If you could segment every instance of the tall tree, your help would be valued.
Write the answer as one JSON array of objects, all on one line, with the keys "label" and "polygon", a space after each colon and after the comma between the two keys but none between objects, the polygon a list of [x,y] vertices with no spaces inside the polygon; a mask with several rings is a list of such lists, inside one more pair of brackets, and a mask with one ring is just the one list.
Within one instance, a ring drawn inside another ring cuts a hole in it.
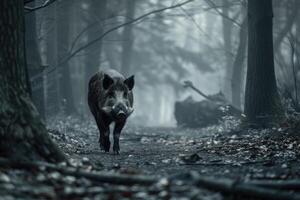
[{"label": "tall tree", "polygon": [[[60,1],[58,5],[57,12],[58,16],[57,27],[57,41],[58,43],[57,48],[58,60],[61,60],[69,54],[70,34],[70,23],[71,25],[70,18],[70,14],[72,7],[72,3],[68,1]],[[69,62],[66,62],[61,66],[60,71],[59,83],[60,85],[60,97],[64,106],[66,114],[69,115],[76,113],[76,108],[75,110],[74,102],[71,79],[71,73],[70,69]]]},{"label": "tall tree", "polygon": [[286,16],[285,18],[285,22],[283,26],[279,31],[276,38],[274,40],[274,51],[277,52],[283,40],[291,29],[297,17],[298,12],[300,3],[299,4],[299,0],[289,0],[283,4],[285,4],[285,12]]},{"label": "tall tree", "polygon": [[[57,4],[55,3],[46,8],[45,10],[45,16],[46,16],[43,23],[43,29],[44,27],[46,33],[45,37],[46,49],[46,61],[47,65],[51,68],[56,66],[58,61],[57,54],[57,22],[56,24],[57,18]],[[46,100],[45,104],[47,105],[46,108],[46,114],[48,115],[52,115],[56,114],[59,110],[59,78],[58,74],[59,74],[57,70],[49,74],[46,74],[46,81],[47,85],[46,92]]]},{"label": "tall tree", "polygon": [[[96,24],[91,28],[89,29],[88,34],[87,36],[89,41],[93,40],[94,39],[98,36],[103,34],[103,25],[105,17],[106,12],[107,0],[91,0],[90,3],[88,13],[88,23],[91,24]],[[89,79],[93,74],[97,72],[100,66],[100,62],[102,50],[102,46],[101,42],[99,42],[95,45],[91,47],[87,50],[86,61],[86,79],[89,80]]]},{"label": "tall tree", "polygon": [[[121,72],[126,75],[129,75],[130,71],[131,60],[133,49],[133,30],[132,26],[134,25],[128,25],[124,27],[123,34],[122,52],[121,63]],[[129,21],[134,18],[136,2],[136,0],[127,0],[126,3],[126,21]]]},{"label": "tall tree", "polygon": [[272,20],[273,16],[272,5],[272,0],[248,0],[248,63],[245,99],[245,112],[248,122],[258,124],[263,126],[267,125],[279,116],[282,109],[277,89],[274,66],[273,47]]},{"label": "tall tree", "polygon": [[[39,74],[42,73],[42,66],[40,54],[38,47],[37,39],[36,22],[36,16],[35,12],[31,12],[26,14],[25,19],[25,37],[26,57],[27,65],[29,72],[30,77],[33,77],[32,94],[33,101],[37,108],[40,114],[44,117],[45,115],[44,89],[43,86],[43,76],[39,76],[38,78],[34,78]],[[29,6],[34,7],[35,3],[36,2],[32,2],[28,4]]]},{"label": "tall tree", "polygon": [[60,161],[65,159],[64,155],[60,152],[56,146],[48,136],[46,129],[39,116],[35,107],[32,102],[28,92],[28,82],[26,74],[25,60],[24,31],[24,8],[23,1],[15,0],[2,0],[0,3],[0,62],[0,106],[0,156],[12,159],[20,159],[25,160],[40,159],[50,161]]},{"label": "tall tree", "polygon": [[222,19],[222,23],[223,29],[222,27],[223,32],[224,48],[225,59],[226,63],[225,78],[225,82],[224,86],[225,94],[231,94],[229,93],[233,91],[230,90],[230,83],[232,71],[232,31],[233,23],[227,18],[230,18],[229,14],[230,2],[227,0],[222,0],[222,15],[223,15]]},{"label": "tall tree", "polygon": [[247,39],[247,17],[245,17],[242,23],[239,33],[239,42],[236,55],[233,64],[232,76],[231,80],[232,98],[232,103],[235,107],[240,108],[241,106],[241,98],[243,83],[244,78],[243,73],[245,59],[246,55]]}]

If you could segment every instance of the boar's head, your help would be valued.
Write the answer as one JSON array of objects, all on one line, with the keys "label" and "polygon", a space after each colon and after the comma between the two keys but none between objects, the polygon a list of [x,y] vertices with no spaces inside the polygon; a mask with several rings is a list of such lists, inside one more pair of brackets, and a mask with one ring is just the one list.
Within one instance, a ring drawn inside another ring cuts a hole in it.
[{"label": "boar's head", "polygon": [[113,119],[118,120],[125,120],[133,111],[132,105],[133,101],[132,88],[133,90],[134,84],[134,76],[132,76],[124,80],[125,79],[119,78],[113,78],[106,74],[104,74],[103,81],[102,83],[105,95],[104,96],[104,103],[102,109],[105,113],[113,118]]}]

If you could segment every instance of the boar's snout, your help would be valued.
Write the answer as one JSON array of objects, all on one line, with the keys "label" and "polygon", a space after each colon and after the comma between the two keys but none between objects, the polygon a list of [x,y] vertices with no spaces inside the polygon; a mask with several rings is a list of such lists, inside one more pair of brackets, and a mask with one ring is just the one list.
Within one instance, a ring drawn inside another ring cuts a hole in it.
[{"label": "boar's snout", "polygon": [[121,111],[119,113],[118,112],[116,116],[117,120],[125,120],[127,118],[127,114],[126,116],[125,112]]},{"label": "boar's snout", "polygon": [[127,109],[125,105],[121,103],[118,104],[113,106],[112,109],[112,110],[114,114],[118,120],[125,120],[127,117]]}]

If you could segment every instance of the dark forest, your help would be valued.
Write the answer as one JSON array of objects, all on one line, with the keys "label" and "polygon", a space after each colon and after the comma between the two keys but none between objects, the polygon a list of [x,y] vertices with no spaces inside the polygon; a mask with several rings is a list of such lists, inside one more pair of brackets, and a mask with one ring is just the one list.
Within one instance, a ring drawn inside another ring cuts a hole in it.
[{"label": "dark forest", "polygon": [[102,199],[113,200],[117,199],[210,200],[237,199],[300,200],[300,103],[299,99],[300,85],[300,0],[75,0],[0,0],[0,199],[8,200],[21,199]]}]

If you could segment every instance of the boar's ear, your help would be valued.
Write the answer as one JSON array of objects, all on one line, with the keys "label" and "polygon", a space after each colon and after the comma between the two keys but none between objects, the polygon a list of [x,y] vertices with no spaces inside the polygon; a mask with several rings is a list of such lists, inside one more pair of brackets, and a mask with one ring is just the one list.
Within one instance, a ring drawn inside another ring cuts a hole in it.
[{"label": "boar's ear", "polygon": [[112,85],[114,81],[113,80],[109,75],[105,74],[104,73],[103,84],[103,88],[106,90]]},{"label": "boar's ear", "polygon": [[134,85],[134,75],[131,76],[124,81],[124,84],[127,85],[128,89],[131,90],[133,89]]}]

